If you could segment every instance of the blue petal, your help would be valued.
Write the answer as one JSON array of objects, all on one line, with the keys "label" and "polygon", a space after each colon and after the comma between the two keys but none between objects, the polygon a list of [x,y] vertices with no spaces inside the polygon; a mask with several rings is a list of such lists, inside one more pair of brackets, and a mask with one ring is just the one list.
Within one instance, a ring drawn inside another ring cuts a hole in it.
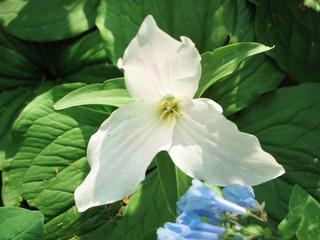
[{"label": "blue petal", "polygon": [[[195,230],[192,229],[188,226],[183,224],[175,223],[166,223],[165,226],[166,229],[171,230],[174,234],[168,236],[172,238],[166,238],[171,240],[181,239],[200,240],[212,240],[219,239],[219,235],[218,233],[205,231]],[[177,233],[181,237],[179,238],[177,237]],[[159,240],[165,239],[163,238],[159,239],[158,237]]]},{"label": "blue petal", "polygon": [[180,214],[185,211],[191,211],[204,209],[212,206],[212,202],[216,196],[215,192],[209,188],[204,184],[200,181],[196,179],[192,180],[192,185],[186,193],[181,197],[180,201],[177,202],[177,210],[178,214]]},{"label": "blue petal", "polygon": [[216,219],[216,214],[222,214],[224,210],[232,213],[234,212],[242,215],[246,214],[246,210],[242,207],[238,205],[217,196],[216,193],[200,181],[196,179],[192,180],[192,185],[189,189],[181,198],[179,202],[177,202],[177,211],[179,215],[183,212],[187,212],[194,211],[198,213],[199,215]]},{"label": "blue petal", "polygon": [[157,233],[157,240],[183,240],[186,238],[183,238],[180,234],[173,231],[169,229],[165,228],[158,228]]},{"label": "blue petal", "polygon": [[179,216],[176,220],[177,223],[182,224],[188,225],[192,230],[196,230],[210,232],[215,233],[222,234],[226,229],[222,227],[216,226],[206,223],[203,222],[201,218],[197,213],[193,212],[185,212],[180,215]]},{"label": "blue petal", "polygon": [[222,190],[223,197],[227,200],[232,202],[243,207],[252,208],[256,208],[255,199],[254,193],[252,187],[248,186],[244,186],[237,184],[230,184]]}]

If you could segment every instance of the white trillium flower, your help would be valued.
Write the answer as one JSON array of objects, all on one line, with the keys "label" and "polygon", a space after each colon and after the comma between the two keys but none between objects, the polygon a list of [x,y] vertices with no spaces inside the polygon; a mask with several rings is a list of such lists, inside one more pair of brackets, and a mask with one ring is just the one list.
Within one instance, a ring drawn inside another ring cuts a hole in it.
[{"label": "white trillium flower", "polygon": [[212,185],[226,186],[231,183],[246,185],[256,185],[280,176],[285,172],[282,166],[269,154],[262,150],[258,140],[255,136],[240,132],[235,124],[223,117],[221,106],[210,99],[193,99],[198,87],[201,74],[200,56],[192,41],[186,37],[181,37],[181,43],[158,28],[152,16],[147,16],[143,22],[137,34],[130,43],[118,63],[119,67],[124,69],[125,83],[130,94],[136,102],[129,104],[114,111],[91,138],[88,145],[87,156],[91,169],[85,180],[75,191],[75,200],[79,211],[84,211],[91,207],[111,203],[121,199],[133,193],[139,184],[145,177],[146,169],[159,151],[167,151],[175,165],[192,178],[201,179]]}]

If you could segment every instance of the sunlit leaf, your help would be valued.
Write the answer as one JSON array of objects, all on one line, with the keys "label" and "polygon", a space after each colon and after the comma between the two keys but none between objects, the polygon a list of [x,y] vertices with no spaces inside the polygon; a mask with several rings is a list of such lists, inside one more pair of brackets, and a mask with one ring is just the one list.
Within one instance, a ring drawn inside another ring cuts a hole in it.
[{"label": "sunlit leaf", "polygon": [[51,41],[69,38],[77,35],[93,27],[99,0],[63,0],[47,1],[31,0],[27,1],[21,0],[5,0],[0,2],[0,24],[10,33],[22,39],[34,41]]},{"label": "sunlit leaf", "polygon": [[195,97],[200,97],[208,88],[218,80],[232,73],[237,67],[240,62],[250,56],[267,51],[268,51],[272,48],[256,43],[236,43],[223,47],[219,48],[212,52],[207,52],[201,55],[202,59],[201,61],[202,69],[202,75],[199,83],[199,87]]},{"label": "sunlit leaf", "polygon": [[55,103],[54,108],[57,110],[59,110],[75,106],[85,105],[92,104],[99,104],[120,107],[135,101],[131,97],[126,89],[123,77],[118,79],[109,80],[102,84],[92,84],[78,89],[70,93]]},{"label": "sunlit leaf", "polygon": [[0,207],[0,231],[2,240],[18,240],[20,239],[39,240],[43,239],[44,233],[43,215],[39,212],[27,210],[28,209],[9,207]]},{"label": "sunlit leaf", "polygon": [[320,236],[320,204],[313,198],[302,188],[298,185],[295,185],[293,189],[290,197],[289,206],[289,213],[287,217],[279,224],[278,228],[281,234],[287,239],[292,238],[295,234],[299,240],[316,239]]},{"label": "sunlit leaf", "polygon": [[16,120],[9,138],[3,170],[3,184],[2,195],[5,206],[19,206],[24,199],[29,206],[39,209],[44,216],[45,222],[46,239],[69,239],[77,235],[86,233],[99,227],[110,214],[104,207],[94,208],[82,213],[78,213],[74,205],[73,193],[77,186],[81,183],[88,172],[89,168],[86,157],[86,149],[89,138],[96,131],[98,127],[107,117],[105,113],[92,110],[88,108],[74,108],[57,112],[53,108],[53,104],[60,98],[70,92],[84,85],[79,83],[58,86],[34,99],[31,103],[27,105]]},{"label": "sunlit leaf", "polygon": [[125,49],[131,40],[135,35],[144,18],[149,14],[154,17],[159,27],[172,36],[178,39],[182,36],[186,36],[192,39],[200,53],[207,51],[211,51],[218,47],[231,43],[243,41],[254,41],[253,23],[254,9],[247,1],[243,0],[234,1],[232,0],[218,0],[214,1],[206,0],[173,0],[168,2],[164,1],[150,0],[124,0],[120,1],[108,0],[102,0],[100,4],[96,22],[104,42],[105,47],[107,52],[114,64],[122,56]]},{"label": "sunlit leaf", "polygon": [[271,59],[262,54],[248,58],[241,62],[233,73],[217,81],[206,91],[202,97],[208,97],[219,103],[222,107],[224,116],[229,116],[248,106],[259,98],[263,94],[276,89],[276,88],[286,75],[278,69]]}]

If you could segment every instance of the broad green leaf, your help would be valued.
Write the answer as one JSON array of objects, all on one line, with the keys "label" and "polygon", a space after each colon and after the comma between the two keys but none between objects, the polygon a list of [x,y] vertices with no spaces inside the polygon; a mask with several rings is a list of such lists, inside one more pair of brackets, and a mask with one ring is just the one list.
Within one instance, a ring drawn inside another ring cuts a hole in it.
[{"label": "broad green leaf", "polygon": [[320,154],[320,144],[319,140],[320,136],[320,104],[319,100],[320,90],[320,84],[310,83],[280,89],[272,93],[260,97],[258,101],[249,107],[241,111],[239,115],[233,117],[232,119],[238,126],[240,130],[256,135],[260,141],[263,149],[273,155],[279,163],[284,166],[286,173],[281,177],[261,185],[254,187],[258,202],[266,201],[266,206],[268,214],[272,219],[278,222],[287,215],[287,206],[289,201],[289,197],[294,184],[298,184],[308,191],[316,200],[320,200],[320,184],[319,180],[320,172],[320,164],[319,160]]},{"label": "broad green leaf", "polygon": [[[80,239],[95,239],[118,240],[138,240],[145,234],[155,234],[155,231],[149,232],[163,225],[165,222],[174,221],[174,218],[168,209],[167,203],[161,188],[158,176],[157,169],[148,174],[146,178],[139,186],[136,191],[131,197],[127,206],[123,210],[121,215],[124,215],[120,219],[116,219],[116,224],[111,222],[106,224],[96,231],[94,232],[80,237]],[[155,235],[153,239],[156,239]]]},{"label": "broad green leaf", "polygon": [[0,95],[1,100],[0,105],[0,127],[1,125],[0,132],[0,171],[2,168],[2,163],[4,159],[4,150],[7,138],[8,133],[10,129],[11,125],[13,121],[16,117],[20,109],[24,107],[25,106],[25,102],[31,95],[32,97],[32,93],[30,88],[26,89],[17,89],[9,91],[1,92]]},{"label": "broad green leaf", "polygon": [[[255,28],[258,42],[268,45],[276,45],[275,50],[267,53],[272,57],[283,71],[287,72],[292,79],[298,82],[309,82],[307,81],[319,82],[320,69],[319,65],[320,45],[320,13],[313,10],[313,9],[303,5],[306,1],[294,0],[285,0],[281,1],[275,0],[265,1],[257,0],[256,3],[257,10],[255,20]],[[315,3],[317,1],[308,1]]]},{"label": "broad green leaf", "polygon": [[122,56],[125,49],[131,40],[136,34],[140,25],[145,17],[149,14],[154,17],[159,27],[178,40],[182,36],[190,37],[200,52],[211,51],[218,47],[231,43],[243,41],[255,41],[253,26],[254,9],[247,1],[243,0],[234,1],[232,0],[218,0],[214,1],[208,0],[174,0],[168,1],[146,0],[124,0],[120,1],[108,0],[102,0],[99,7],[96,22],[104,42],[105,48],[113,63],[116,64],[116,61]]},{"label": "broad green leaf", "polygon": [[302,188],[298,185],[295,185],[293,189],[290,197],[289,206],[289,213],[287,217],[279,224],[279,230],[284,236],[288,235],[289,236],[293,236],[294,232],[299,240],[316,239],[320,236],[320,204],[313,198]]},{"label": "broad green leaf", "polygon": [[118,79],[114,79],[106,81],[102,84],[92,84],[78,89],[70,93],[55,103],[54,108],[57,110],[59,110],[75,106],[93,104],[99,104],[120,107],[135,101],[131,97],[126,89],[123,77]]},{"label": "broad green leaf", "polygon": [[41,74],[39,70],[34,66],[22,55],[18,52],[6,38],[3,34],[5,33],[0,29],[0,53],[1,51],[0,58],[0,91],[16,87],[38,83],[36,81],[41,79]]},{"label": "broad green leaf", "polygon": [[31,101],[35,96],[41,92],[39,89],[46,90],[57,84],[58,81],[68,81],[101,82],[111,77],[122,75],[116,67],[112,66],[106,67],[107,58],[102,46],[98,31],[96,30],[83,38],[56,42],[42,43],[36,43],[24,41],[11,36],[3,31],[0,34],[0,48],[2,51],[0,58],[0,90],[4,90],[0,95],[2,100],[0,104],[0,124],[4,127],[0,129],[0,170],[2,165],[1,163],[4,158],[3,150],[6,142],[7,134],[13,121],[25,104]]},{"label": "broad green leaf", "polygon": [[[32,42],[23,40],[13,36],[3,31],[3,33],[10,44],[14,49],[32,64],[31,71],[34,67],[39,73],[37,79],[42,81],[50,79],[58,82],[61,81],[60,75],[58,67],[58,61],[59,57],[65,50],[69,45],[73,43],[74,39],[70,40],[66,40],[53,42]],[[34,80],[34,76],[32,79]]]},{"label": "broad green leaf", "polygon": [[101,83],[107,79],[124,76],[121,72],[116,66],[112,65],[105,52],[100,35],[98,30],[97,30],[84,36],[80,38],[76,41],[74,43],[68,44],[68,47],[64,49],[57,59],[56,64],[57,72],[63,81],[94,83],[101,82]]},{"label": "broad green leaf", "polygon": [[0,171],[2,168],[2,162],[5,157],[4,151],[7,139],[8,134],[14,121],[17,117],[22,109],[34,98],[38,95],[54,86],[54,82],[44,82],[46,83],[35,85],[37,84],[22,87],[6,91],[2,91],[0,94],[1,103],[0,101],[0,127],[1,125],[0,132]]},{"label": "broad green leaf", "polygon": [[[25,72],[29,72],[35,68],[38,72],[37,79],[49,79],[58,82],[74,82],[97,83],[101,83],[107,79],[124,76],[116,66],[111,65],[109,60],[103,48],[102,41],[98,30],[93,31],[76,38],[53,42],[31,42],[22,40],[5,33],[6,37],[15,50],[22,54],[24,59],[25,58],[34,65],[29,64],[31,67],[26,66]],[[5,67],[8,62],[12,65],[12,60],[8,58],[3,60]],[[15,76],[15,67],[10,75]],[[31,79],[34,80],[35,76]]]},{"label": "broad green leaf", "polygon": [[7,135],[14,120],[17,116],[19,112],[27,102],[37,95],[38,91],[41,86],[47,86],[47,83],[41,85],[41,75],[39,70],[34,66],[21,54],[14,47],[7,39],[4,32],[0,27],[0,100],[0,153],[0,171],[2,168],[2,162],[4,158],[4,148],[7,139]]},{"label": "broad green leaf", "polygon": [[27,1],[21,0],[5,0],[0,2],[0,23],[6,31],[22,39],[33,41],[54,41],[69,38],[78,35],[94,26],[94,22],[96,15],[96,11],[100,0],[59,0],[51,1],[31,0]]},{"label": "broad green leaf", "polygon": [[44,233],[43,215],[39,212],[27,210],[28,209],[9,207],[0,207],[0,236],[2,240],[39,240],[43,239]]},{"label": "broad green leaf", "polygon": [[0,100],[0,154],[0,171],[2,168],[2,162],[4,158],[4,148],[7,140],[7,136],[13,122],[25,105],[43,90],[46,90],[55,83],[41,82],[41,72],[34,66],[19,52],[15,48],[7,39],[5,34],[0,28]]},{"label": "broad green leaf", "polygon": [[275,90],[278,85],[286,75],[278,69],[271,59],[262,54],[258,54],[257,56],[251,57],[244,60],[240,63],[235,71],[229,75],[215,82],[201,97],[208,97],[219,103],[222,106],[224,115],[227,117],[235,113],[248,106],[259,98],[264,93]]},{"label": "broad green leaf", "polygon": [[32,207],[39,209],[44,216],[45,222],[46,239],[69,239],[79,235],[87,233],[99,227],[108,217],[108,211],[103,207],[93,208],[83,213],[78,213],[74,205],[73,193],[76,188],[83,180],[89,171],[86,155],[86,149],[89,138],[107,117],[105,113],[87,108],[74,108],[61,111],[55,111],[52,106],[58,99],[72,91],[85,85],[84,84],[67,84],[56,87],[39,96],[26,106],[13,125],[6,151],[6,157],[3,168],[3,181],[2,198],[5,206],[19,206],[23,200]]},{"label": "broad green leaf", "polygon": [[212,52],[207,52],[201,55],[202,59],[201,61],[202,69],[202,75],[199,83],[199,87],[197,92],[195,96],[199,97],[213,84],[218,80],[232,73],[236,69],[240,62],[250,56],[270,50],[271,48],[258,43],[237,43],[222,47],[217,49]]}]

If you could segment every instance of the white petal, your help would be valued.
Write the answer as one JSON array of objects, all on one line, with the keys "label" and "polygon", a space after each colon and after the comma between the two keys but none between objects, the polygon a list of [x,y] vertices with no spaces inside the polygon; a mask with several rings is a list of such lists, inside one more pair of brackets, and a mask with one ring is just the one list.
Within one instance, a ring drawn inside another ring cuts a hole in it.
[{"label": "white petal", "polygon": [[75,191],[75,199],[77,207],[81,212],[91,207],[110,203],[122,199],[126,196],[132,194],[135,190],[140,182],[145,178],[145,173],[147,168],[156,154],[160,151],[168,149],[171,145],[174,122],[168,127],[165,122],[158,123],[159,113],[154,111],[154,107],[144,103],[132,103],[116,110],[101,126],[99,130],[90,139],[87,152],[87,156],[91,169],[88,175],[84,181]]},{"label": "white petal", "polygon": [[176,40],[158,28],[153,17],[149,15],[144,20],[137,34],[130,43],[124,53],[123,59],[118,62],[121,67],[125,70],[125,80],[127,88],[131,96],[137,101],[142,100],[156,99],[158,101],[167,96],[171,96],[175,97],[180,96],[186,97],[191,99],[197,90],[199,81],[201,74],[201,67],[200,62],[201,58],[199,53],[190,39],[186,37],[181,37],[182,43]]},{"label": "white petal", "polygon": [[196,99],[191,101],[182,103],[179,111],[184,115],[177,120],[174,130],[172,146],[169,152],[172,159],[177,166],[188,175],[194,178],[202,179],[213,185],[225,186],[232,183],[252,186],[262,183],[277,177],[283,174],[284,170],[271,155],[262,150],[258,140],[255,136],[240,132],[235,124],[225,118],[219,111],[216,103],[208,99]]}]

